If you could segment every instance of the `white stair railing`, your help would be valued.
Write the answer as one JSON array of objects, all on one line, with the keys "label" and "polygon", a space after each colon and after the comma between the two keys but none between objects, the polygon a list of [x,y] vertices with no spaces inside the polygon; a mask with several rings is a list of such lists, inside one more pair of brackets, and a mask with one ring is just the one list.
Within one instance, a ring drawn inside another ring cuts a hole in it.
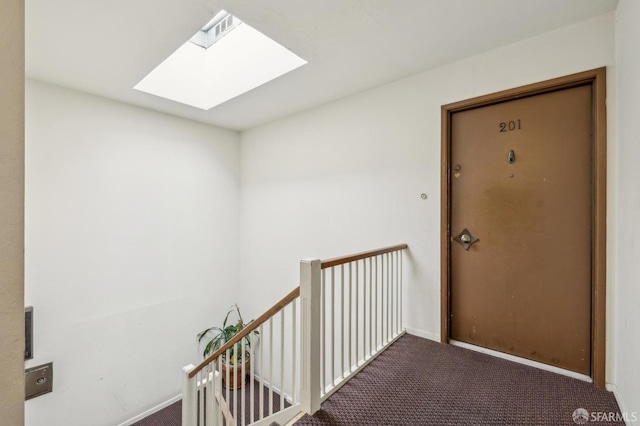
[{"label": "white stair railing", "polygon": [[[300,321],[297,310],[300,289],[297,288],[217,350],[197,367],[189,366],[184,368],[182,425],[187,426],[223,426],[268,425],[274,422],[286,422],[295,416],[300,410],[298,353],[299,349],[298,325]],[[253,344],[247,344],[248,335]],[[241,361],[239,354],[245,354]]]},{"label": "white stair railing", "polygon": [[[187,425],[194,424],[192,425],[201,424],[207,426],[216,426],[223,425],[223,416],[225,424],[235,424],[225,401],[221,396],[221,374],[217,371],[215,362],[207,366],[195,374],[194,379],[190,379],[189,375],[195,368],[192,364],[183,368],[184,374],[182,424]],[[215,396],[215,398],[208,398],[206,394]],[[205,418],[205,412],[209,415]]]},{"label": "white stair railing", "polygon": [[[404,333],[402,312],[403,298],[403,251],[408,245],[403,244],[386,248],[328,260],[303,260],[300,264],[300,286],[246,327],[237,335],[196,367],[190,365],[184,368],[182,426],[223,426],[268,425],[273,422],[286,423],[302,411],[313,415],[320,407],[321,403]],[[226,360],[232,359],[232,350],[247,355],[248,363],[242,362],[236,366],[226,364]],[[239,381],[248,376],[250,380],[240,389],[225,384],[232,384],[237,375]],[[248,345],[245,337],[257,332],[259,337],[259,345]]]},{"label": "white stair railing", "polygon": [[407,248],[406,244],[399,245],[340,258],[323,261],[321,265],[320,326],[320,353],[322,358],[320,378],[321,402],[325,400],[404,333],[402,309],[403,303],[403,250]]}]

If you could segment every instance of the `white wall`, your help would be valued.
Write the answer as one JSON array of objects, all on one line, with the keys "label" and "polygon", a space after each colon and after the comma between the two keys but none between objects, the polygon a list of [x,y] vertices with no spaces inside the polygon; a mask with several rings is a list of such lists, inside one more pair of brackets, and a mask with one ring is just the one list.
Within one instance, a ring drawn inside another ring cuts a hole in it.
[{"label": "white wall", "polygon": [[[640,208],[633,181],[638,148],[631,144],[638,107],[637,59],[632,52],[639,35],[632,22],[638,15],[638,6],[623,0],[618,13],[618,48],[620,97],[620,155],[615,136],[614,14],[607,15],[505,47],[244,132],[239,152],[235,133],[31,81],[27,93],[26,303],[35,306],[35,359],[26,366],[54,361],[55,392],[27,402],[27,425],[116,424],[180,393],[180,367],[197,359],[193,335],[238,299],[246,319],[252,319],[298,284],[298,260],[304,257],[328,257],[401,242],[410,244],[410,270],[407,276],[407,324],[416,334],[439,338],[440,105],[601,66],[609,66],[609,228],[608,325],[609,341],[617,329],[615,362],[608,344],[608,381],[615,381],[628,411],[639,401],[637,360],[639,349],[633,334],[639,324],[634,260],[635,240],[615,240],[615,230],[638,230],[634,216]],[[220,288],[229,291],[223,301],[213,296]],[[241,288],[231,288],[240,276]],[[622,254],[615,263],[614,251]],[[614,293],[618,304],[613,310]]]},{"label": "white wall", "polygon": [[115,425],[181,393],[181,367],[201,359],[196,350],[195,333],[217,321],[235,299],[232,294],[238,271],[239,161],[239,134],[36,82],[27,83],[26,184],[26,303],[34,307],[34,359],[27,366],[54,362],[54,392],[26,402],[26,425]]},{"label": "white wall", "polygon": [[616,382],[618,399],[622,410],[630,413],[635,412],[640,416],[640,318],[640,265],[637,261],[640,257],[640,194],[638,190],[640,155],[640,145],[638,141],[640,133],[640,45],[640,2],[633,0],[620,0],[616,14],[616,58],[617,62],[618,108],[617,122],[619,151],[619,160],[614,170],[617,174],[618,192],[615,216],[617,236],[616,241],[616,262],[613,266],[616,270],[616,308],[615,312],[616,338],[615,342]]},{"label": "white wall", "polygon": [[24,375],[23,371],[24,349],[24,240],[23,236],[24,226],[24,61],[24,0],[0,0],[0,11],[0,83],[0,346],[0,423],[17,426],[24,424]]},{"label": "white wall", "polygon": [[[241,259],[252,267],[240,270],[243,293],[258,295],[253,307],[255,314],[298,284],[298,260],[304,257],[325,258],[402,242],[410,245],[411,271],[406,275],[408,309],[405,309],[407,324],[412,331],[430,338],[440,338],[440,107],[444,104],[573,73],[614,64],[614,14],[610,14],[517,43],[336,102],[243,132],[241,136]],[[609,102],[615,99],[614,72],[610,71],[608,78]],[[612,129],[609,134],[609,162],[615,161],[615,142]],[[615,201],[615,189],[610,185],[609,199]],[[420,198],[421,192],[428,195],[427,201]],[[613,117],[610,106],[609,119]]]}]

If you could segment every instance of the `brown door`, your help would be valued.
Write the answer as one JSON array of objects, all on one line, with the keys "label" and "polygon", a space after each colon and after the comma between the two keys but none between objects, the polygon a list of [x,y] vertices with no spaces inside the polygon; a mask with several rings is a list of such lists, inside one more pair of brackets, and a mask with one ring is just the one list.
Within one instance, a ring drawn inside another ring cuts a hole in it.
[{"label": "brown door", "polygon": [[451,120],[451,194],[450,297],[451,309],[450,338],[589,375],[591,362],[591,279],[592,97],[591,84],[453,113]]}]

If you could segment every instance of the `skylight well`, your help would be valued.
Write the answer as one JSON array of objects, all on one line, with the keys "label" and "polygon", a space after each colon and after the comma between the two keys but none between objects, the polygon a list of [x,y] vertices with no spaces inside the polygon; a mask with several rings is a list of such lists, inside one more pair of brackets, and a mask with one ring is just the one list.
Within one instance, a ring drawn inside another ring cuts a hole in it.
[{"label": "skylight well", "polygon": [[193,36],[190,40],[193,43],[203,48],[207,49],[223,37],[240,24],[243,22],[223,10],[221,11],[206,25]]},{"label": "skylight well", "polygon": [[136,85],[135,89],[178,102],[207,110],[249,91],[308,63],[284,47],[227,12],[221,10],[215,17]]}]

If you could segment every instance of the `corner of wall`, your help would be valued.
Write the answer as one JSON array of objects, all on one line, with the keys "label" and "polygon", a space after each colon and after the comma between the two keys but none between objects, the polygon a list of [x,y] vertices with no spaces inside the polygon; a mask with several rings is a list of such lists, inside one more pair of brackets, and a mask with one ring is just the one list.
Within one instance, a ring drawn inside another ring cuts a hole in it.
[{"label": "corner of wall", "polygon": [[24,424],[24,242],[23,234],[24,226],[24,0],[0,0],[0,64],[1,73],[0,84],[0,175],[0,325],[0,344],[3,348],[0,352],[0,375],[2,382],[0,389],[0,410],[3,424],[19,425]]}]

